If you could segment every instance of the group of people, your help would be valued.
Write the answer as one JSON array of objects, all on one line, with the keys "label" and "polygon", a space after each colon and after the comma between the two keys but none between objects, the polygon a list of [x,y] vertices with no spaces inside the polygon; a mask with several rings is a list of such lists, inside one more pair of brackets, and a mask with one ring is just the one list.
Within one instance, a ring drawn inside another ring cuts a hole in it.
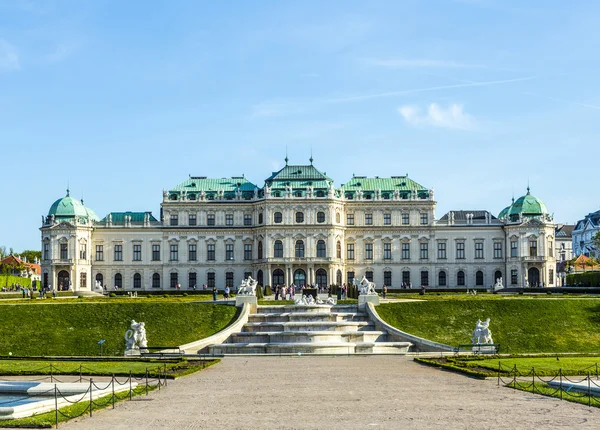
[{"label": "group of people", "polygon": [[[273,288],[272,286],[273,293],[275,294],[275,300],[294,300],[296,289],[295,284],[291,284],[289,287],[284,284],[282,285],[277,285]],[[301,289],[302,291],[305,287],[303,285]],[[311,288],[309,285],[305,288]]]}]

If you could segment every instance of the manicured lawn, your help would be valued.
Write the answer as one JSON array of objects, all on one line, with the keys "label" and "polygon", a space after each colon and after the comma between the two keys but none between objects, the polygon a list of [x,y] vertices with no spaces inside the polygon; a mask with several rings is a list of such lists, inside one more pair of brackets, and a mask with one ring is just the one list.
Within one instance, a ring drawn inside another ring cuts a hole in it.
[{"label": "manicured lawn", "polygon": [[149,346],[171,346],[180,345],[210,336],[230,324],[236,315],[236,308],[232,306],[194,303],[188,300],[177,301],[170,299],[159,300],[147,298],[143,299],[106,299],[99,301],[77,300],[39,300],[32,303],[0,303],[0,355],[27,356],[44,356],[99,355],[100,349],[97,343],[100,339],[105,339],[104,354],[118,356],[123,354],[125,346],[124,333],[129,327],[132,319],[145,322]]},{"label": "manicured lawn", "polygon": [[476,297],[451,300],[430,300],[418,302],[390,303],[377,306],[377,312],[386,322],[408,333],[453,346],[469,343],[477,320],[491,318],[490,326],[494,342],[501,344],[501,352],[518,353],[549,353],[572,352],[592,353],[597,352],[600,345],[600,298],[572,299],[553,298],[547,299],[517,298],[482,298]]},{"label": "manicured lawn", "polygon": [[500,368],[503,372],[511,372],[515,365],[519,374],[526,374],[531,372],[533,367],[538,375],[550,376],[559,375],[559,368],[564,375],[587,375],[588,373],[595,375],[600,369],[600,356],[578,356],[574,357],[566,356],[553,356],[551,357],[514,357],[506,358],[502,357],[479,360],[471,360],[464,363],[471,367],[474,366],[489,369],[497,373],[500,362]]}]

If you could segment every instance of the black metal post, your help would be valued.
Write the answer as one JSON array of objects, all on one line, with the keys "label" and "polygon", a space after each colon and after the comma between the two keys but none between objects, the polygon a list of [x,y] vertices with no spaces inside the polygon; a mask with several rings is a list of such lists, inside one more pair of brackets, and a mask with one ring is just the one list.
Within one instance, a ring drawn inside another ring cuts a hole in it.
[{"label": "black metal post", "polygon": [[112,382],[111,380],[112,386],[112,409],[114,409],[115,405],[115,392],[114,388],[115,380],[115,376],[113,373],[112,378]]},{"label": "black metal post", "polygon": [[92,416],[93,404],[92,389],[93,391],[93,378],[90,378],[90,383],[89,387],[90,395],[90,417]]},{"label": "black metal post", "polygon": [[146,368],[145,378],[146,382],[146,388],[145,386],[146,395],[148,395],[148,368]]},{"label": "black metal post", "polygon": [[79,381],[81,384],[82,380],[82,364],[80,364],[80,373],[79,371],[80,375]]},{"label": "black metal post", "polygon": [[50,374],[51,384],[53,381],[53,376],[52,367],[53,367],[51,363],[50,365]]},{"label": "black metal post", "polygon": [[560,398],[562,401],[563,397],[563,390],[562,373],[562,368],[559,369],[560,387]]},{"label": "black metal post", "polygon": [[130,387],[129,394],[130,400],[132,400],[132,372],[130,369],[129,382],[129,389]]},{"label": "black metal post", "polygon": [[588,407],[592,406],[591,405],[591,381],[590,374],[588,371],[588,378],[587,376],[588,382]]},{"label": "black metal post", "polygon": [[498,376],[497,385],[500,386],[500,377],[501,367],[501,363],[499,360],[498,371]]},{"label": "black metal post", "polygon": [[533,366],[532,369],[532,393],[535,393],[535,370]]},{"label": "black metal post", "polygon": [[54,398],[55,396],[55,425],[57,429],[59,420],[58,411],[57,392],[57,387],[55,383]]}]

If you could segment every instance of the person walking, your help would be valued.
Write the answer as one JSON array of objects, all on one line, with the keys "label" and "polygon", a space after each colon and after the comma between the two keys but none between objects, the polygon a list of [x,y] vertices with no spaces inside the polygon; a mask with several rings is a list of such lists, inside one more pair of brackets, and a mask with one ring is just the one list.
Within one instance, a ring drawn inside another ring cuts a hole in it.
[{"label": "person walking", "polygon": [[213,296],[213,301],[216,301],[217,299],[217,290],[216,286],[213,286],[212,292]]},{"label": "person walking", "polygon": [[387,291],[387,286],[385,285],[383,285],[382,294],[382,298],[385,299],[386,299]]},{"label": "person walking", "polygon": [[230,289],[229,286],[226,286],[224,292],[224,298],[227,299],[229,298]]}]

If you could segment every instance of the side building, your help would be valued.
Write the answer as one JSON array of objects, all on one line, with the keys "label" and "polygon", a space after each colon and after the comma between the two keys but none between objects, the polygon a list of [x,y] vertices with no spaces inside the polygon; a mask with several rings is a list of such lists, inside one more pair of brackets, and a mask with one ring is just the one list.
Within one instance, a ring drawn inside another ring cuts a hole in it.
[{"label": "side building", "polygon": [[172,189],[163,191],[160,216],[158,220],[149,212],[111,212],[101,219],[81,202],[67,195],[52,205],[41,227],[43,285],[64,289],[89,290],[94,283],[131,290],[157,290],[226,287],[236,288],[249,274],[257,279],[260,285],[295,284],[341,285],[363,276],[381,286],[396,289],[424,286],[438,288],[489,287],[502,277],[505,286],[555,286],[554,224],[544,204],[528,192],[496,216],[485,210],[452,211],[436,220],[434,192],[405,175],[387,178],[355,176],[337,188],[327,174],[310,165],[287,165],[287,158],[285,167],[269,176],[260,187],[243,177],[219,178],[192,176]]},{"label": "side building", "polygon": [[600,256],[600,251],[594,241],[594,237],[600,232],[600,210],[584,216],[585,218],[577,222],[575,229],[572,232],[572,247],[574,256],[586,255],[586,257],[596,257]]}]

